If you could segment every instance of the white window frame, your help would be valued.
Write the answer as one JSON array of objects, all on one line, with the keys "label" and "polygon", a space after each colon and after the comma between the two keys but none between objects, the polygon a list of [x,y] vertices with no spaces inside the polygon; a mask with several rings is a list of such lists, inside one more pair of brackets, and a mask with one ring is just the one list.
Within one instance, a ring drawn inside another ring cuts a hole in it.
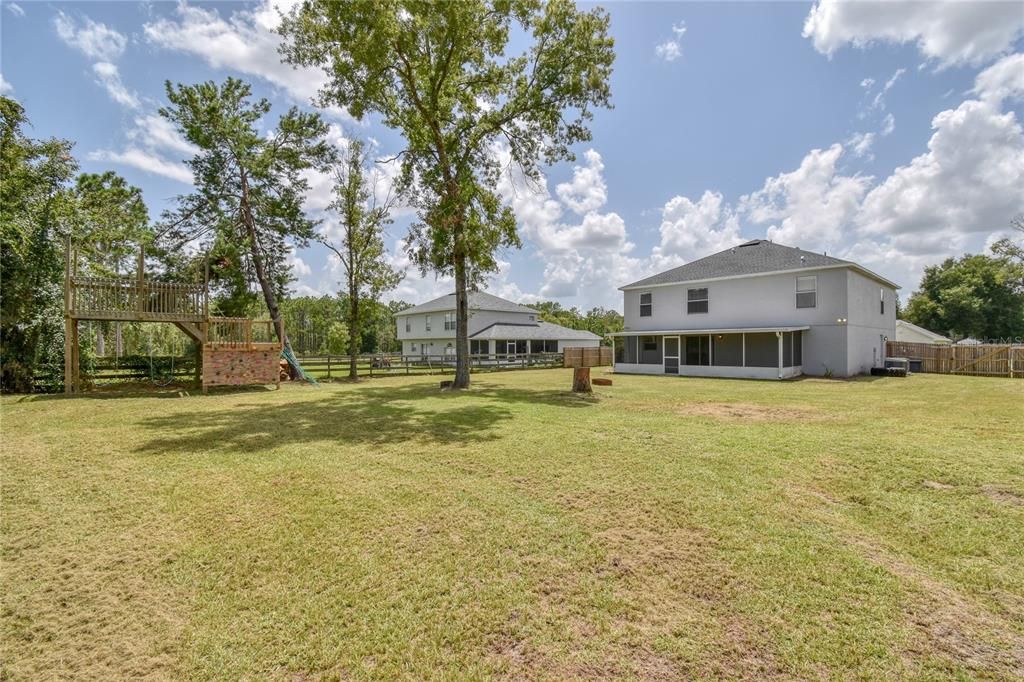
[{"label": "white window frame", "polygon": [[[806,275],[802,276],[798,275],[795,279],[795,304],[797,309],[808,309],[817,307],[817,275]],[[812,305],[800,305],[800,294],[812,293],[814,296]],[[801,280],[813,280],[813,288],[809,289],[805,288],[801,290]]]},{"label": "white window frame", "polygon": [[444,330],[449,331],[456,330],[456,312],[449,312],[445,313],[444,322]]},{"label": "white window frame", "polygon": [[[687,314],[708,314],[710,311],[710,306],[709,302],[710,296],[710,292],[709,287],[696,287],[687,289]],[[706,304],[707,310],[702,310],[693,311],[689,308],[691,303],[700,303],[702,302]],[[705,291],[704,298],[691,299],[691,292],[698,292],[700,291]]]},{"label": "white window frame", "polygon": [[880,314],[884,316],[885,314],[885,289],[880,287]]},{"label": "white window frame", "polygon": [[405,316],[405,330],[407,333],[411,332],[411,320],[410,316]]},{"label": "white window frame", "polygon": [[[638,293],[639,309],[639,317],[653,317],[653,296],[652,292],[647,291]],[[645,304],[642,297],[647,296],[649,297],[649,302]],[[643,311],[645,305],[649,308],[648,313],[645,315]]]},{"label": "white window frame", "polygon": [[425,331],[430,332],[431,330],[431,315],[425,315]]}]

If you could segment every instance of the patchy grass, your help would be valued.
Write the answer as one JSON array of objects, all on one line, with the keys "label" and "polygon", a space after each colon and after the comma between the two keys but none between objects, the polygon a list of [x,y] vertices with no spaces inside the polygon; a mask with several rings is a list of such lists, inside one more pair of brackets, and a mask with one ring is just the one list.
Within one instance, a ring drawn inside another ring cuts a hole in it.
[{"label": "patchy grass", "polygon": [[621,376],[587,400],[568,395],[569,371],[545,370],[480,376],[469,394],[439,392],[436,377],[235,392],[180,399],[171,390],[151,397],[3,398],[2,678],[473,678],[982,678],[1010,679],[1024,674],[1024,381],[919,375],[903,380],[760,382]]}]

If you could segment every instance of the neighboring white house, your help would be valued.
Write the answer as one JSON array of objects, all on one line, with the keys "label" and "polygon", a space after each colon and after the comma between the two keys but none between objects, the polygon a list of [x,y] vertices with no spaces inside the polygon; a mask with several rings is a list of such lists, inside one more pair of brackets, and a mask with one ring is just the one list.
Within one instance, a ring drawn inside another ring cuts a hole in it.
[{"label": "neighboring white house", "polygon": [[[468,330],[470,342],[470,353],[474,355],[520,355],[529,353],[560,352],[569,347],[595,347],[600,345],[601,337],[588,331],[575,330],[540,320],[540,311],[482,292],[470,292]],[[402,354],[408,356],[415,355],[428,356],[455,355],[456,319],[455,297],[453,293],[396,313],[397,337],[402,343]]]},{"label": "neighboring white house", "polygon": [[952,344],[951,339],[933,332],[904,320],[896,320],[896,327],[895,340],[901,342],[931,344]]},{"label": "neighboring white house", "polygon": [[754,240],[619,288],[624,292],[624,331],[615,335],[615,372],[631,373],[780,379],[805,374],[843,377],[865,373],[884,362],[886,341],[895,337],[896,284],[855,263],[763,240]]}]

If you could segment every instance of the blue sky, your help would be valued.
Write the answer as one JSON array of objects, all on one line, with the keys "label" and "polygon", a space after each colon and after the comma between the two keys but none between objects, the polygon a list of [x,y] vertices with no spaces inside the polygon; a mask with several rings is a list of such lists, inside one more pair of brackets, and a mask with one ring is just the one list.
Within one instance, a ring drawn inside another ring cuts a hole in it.
[{"label": "blue sky", "polygon": [[[1009,219],[1024,209],[1024,135],[1020,126],[1024,93],[1024,10],[1018,2],[846,3],[825,0],[815,3],[608,3],[617,56],[612,84],[614,108],[596,112],[592,142],[579,146],[577,161],[546,169],[546,185],[528,187],[511,176],[501,184],[517,215],[525,246],[501,253],[502,269],[489,283],[491,292],[526,302],[545,298],[583,307],[599,305],[621,309],[620,285],[752,238],[764,238],[853,259],[903,285],[903,297],[915,288],[924,266],[967,251],[978,252],[1009,231]],[[2,2],[1,88],[26,106],[35,135],[73,139],[84,171],[116,170],[142,189],[154,218],[190,185],[182,161],[189,147],[155,113],[164,100],[163,83],[244,77],[281,112],[295,102],[305,107],[323,76],[279,64],[273,3],[9,2]],[[323,246],[294,254],[299,293],[336,292],[340,273]],[[333,138],[340,145],[355,137],[373,140],[382,158],[402,149],[401,137],[373,122],[354,122],[341,111],[327,111]],[[451,283],[411,272],[392,296],[416,303],[451,290]],[[387,239],[396,266],[407,267],[400,241],[411,216],[400,211]],[[329,184],[317,178],[307,206],[317,216],[328,200]]]}]

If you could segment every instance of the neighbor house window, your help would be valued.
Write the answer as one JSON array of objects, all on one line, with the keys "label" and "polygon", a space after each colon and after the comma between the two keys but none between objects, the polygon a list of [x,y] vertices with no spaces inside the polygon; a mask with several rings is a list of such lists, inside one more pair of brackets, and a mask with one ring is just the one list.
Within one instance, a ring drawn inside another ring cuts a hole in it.
[{"label": "neighbor house window", "polygon": [[405,319],[405,331],[410,333],[411,329],[411,322],[410,317],[407,316]]},{"label": "neighbor house window", "polygon": [[448,331],[456,329],[456,312],[451,312],[449,313],[445,313],[444,322],[444,330]]},{"label": "neighbor house window", "polygon": [[884,288],[880,288],[880,314],[885,315],[885,301]]},{"label": "neighbor house window", "polygon": [[708,288],[698,288],[694,289],[688,289],[687,306],[687,310],[688,314],[701,313],[708,313],[709,309],[708,292]]},{"label": "neighbor house window", "polygon": [[425,329],[427,332],[431,331],[431,316],[426,314],[425,319]]},{"label": "neighbor house window", "polygon": [[485,355],[489,353],[489,340],[470,340],[470,351],[472,355]]},{"label": "neighbor house window", "polygon": [[534,322],[535,320],[535,315],[529,315],[529,321]]},{"label": "neighbor house window", "polygon": [[532,340],[530,343],[531,353],[553,353],[558,352],[558,340]]},{"label": "neighbor house window", "polygon": [[640,317],[650,317],[652,314],[652,294],[648,292],[646,293],[641,293],[639,297],[640,307]]},{"label": "neighbor house window", "polygon": [[816,276],[800,276],[796,278],[796,308],[816,308]]}]

